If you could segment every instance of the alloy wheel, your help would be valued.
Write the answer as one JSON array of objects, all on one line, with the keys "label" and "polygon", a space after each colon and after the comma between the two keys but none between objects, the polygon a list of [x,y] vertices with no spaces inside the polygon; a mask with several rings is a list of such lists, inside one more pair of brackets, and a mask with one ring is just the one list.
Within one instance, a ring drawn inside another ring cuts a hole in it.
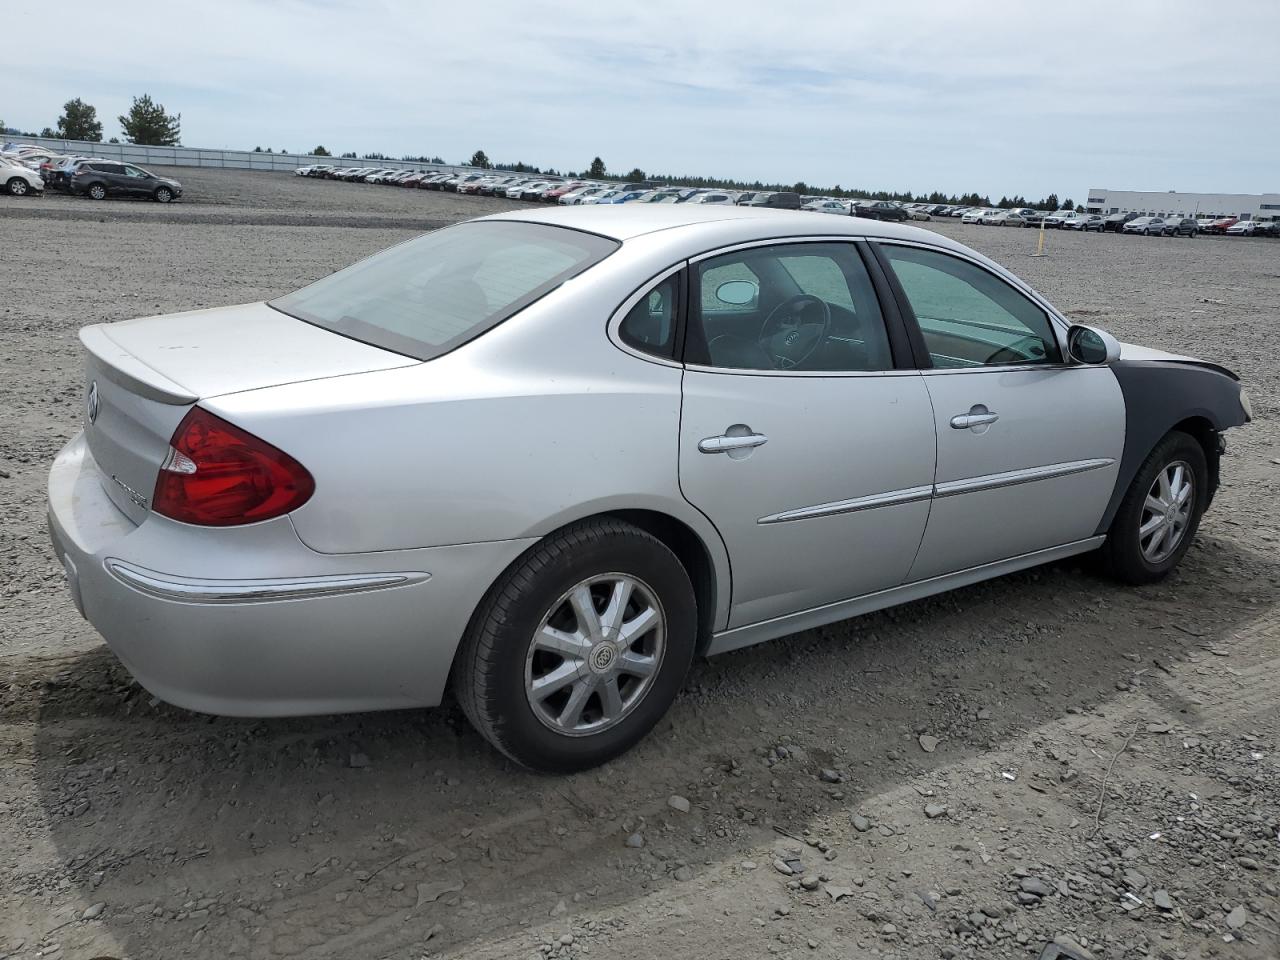
[{"label": "alloy wheel", "polygon": [[619,573],[606,573],[581,580],[552,604],[531,639],[525,666],[525,691],[529,705],[541,723],[559,734],[578,737],[595,734],[617,725],[634,711],[651,687],[661,667],[666,645],[666,615],[656,593],[639,578]]},{"label": "alloy wheel", "polygon": [[16,177],[9,182],[9,192],[15,196],[24,196],[28,191],[28,186],[25,180]]},{"label": "alloy wheel", "polygon": [[1145,559],[1152,564],[1160,564],[1174,553],[1183,541],[1195,506],[1194,474],[1188,462],[1180,460],[1166,465],[1156,477],[1145,499],[1138,531],[1139,544]]}]

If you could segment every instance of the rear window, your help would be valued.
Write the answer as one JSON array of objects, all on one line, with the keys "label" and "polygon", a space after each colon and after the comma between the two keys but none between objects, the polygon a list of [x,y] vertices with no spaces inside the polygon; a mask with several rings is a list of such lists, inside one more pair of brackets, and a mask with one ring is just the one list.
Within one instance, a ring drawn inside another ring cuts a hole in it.
[{"label": "rear window", "polygon": [[489,221],[464,224],[436,231],[387,250],[269,303],[289,315],[356,340],[422,360],[438,357],[497,325],[610,254],[621,245],[616,241],[584,232],[540,224],[509,221]]}]

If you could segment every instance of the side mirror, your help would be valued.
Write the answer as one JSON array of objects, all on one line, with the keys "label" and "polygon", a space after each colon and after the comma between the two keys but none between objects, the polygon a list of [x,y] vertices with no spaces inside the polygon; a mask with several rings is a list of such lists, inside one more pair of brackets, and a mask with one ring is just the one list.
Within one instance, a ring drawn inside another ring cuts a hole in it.
[{"label": "side mirror", "polygon": [[716,289],[715,296],[720,302],[733,305],[745,305],[750,303],[757,297],[758,291],[755,283],[747,280],[731,280],[720,284]]},{"label": "side mirror", "polygon": [[1092,365],[1109,364],[1119,359],[1121,354],[1120,343],[1110,334],[1099,328],[1082,325],[1072,325],[1068,331],[1067,337],[1068,353],[1073,362]]}]

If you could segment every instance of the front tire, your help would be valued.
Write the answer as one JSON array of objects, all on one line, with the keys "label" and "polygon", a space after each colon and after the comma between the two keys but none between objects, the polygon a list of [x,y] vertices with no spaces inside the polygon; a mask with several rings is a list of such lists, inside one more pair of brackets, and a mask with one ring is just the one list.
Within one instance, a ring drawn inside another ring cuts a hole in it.
[{"label": "front tire", "polygon": [[469,720],[492,745],[519,764],[544,772],[569,773],[602,764],[631,748],[657,724],[677,695],[693,657],[697,633],[697,606],[689,575],[674,553],[655,537],[619,520],[603,519],[575,524],[531,548],[497,581],[476,612],[453,664],[452,686]]},{"label": "front tire", "polygon": [[170,188],[161,186],[154,193],[154,198],[157,202],[164,203],[168,203],[172,201],[173,197],[173,193]]},{"label": "front tire", "polygon": [[29,191],[30,187],[26,180],[20,177],[13,177],[7,182],[6,187],[8,194],[15,196],[25,196]]},{"label": "front tire", "polygon": [[1101,552],[1107,572],[1121,581],[1137,585],[1153,583],[1166,578],[1189,548],[1208,501],[1208,470],[1204,450],[1194,438],[1180,431],[1171,431],[1154,448],[1137,472],[1118,509]]}]

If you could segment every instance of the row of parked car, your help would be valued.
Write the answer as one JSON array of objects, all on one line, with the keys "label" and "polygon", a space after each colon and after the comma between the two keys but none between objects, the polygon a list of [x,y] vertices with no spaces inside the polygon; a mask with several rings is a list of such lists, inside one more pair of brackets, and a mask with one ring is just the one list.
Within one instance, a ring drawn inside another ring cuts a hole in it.
[{"label": "row of parked car", "polygon": [[683,203],[764,206],[891,221],[922,220],[950,217],[972,224],[1104,232],[1193,237],[1200,233],[1270,236],[1280,235],[1280,222],[1216,218],[1197,219],[1186,217],[1141,215],[1137,213],[1093,214],[1069,210],[1045,211],[1023,207],[1008,209],[921,202],[905,203],[883,200],[859,200],[770,191],[741,191],[662,184],[650,181],[625,184],[524,174],[468,172],[457,173],[316,165],[295,170],[298,176],[502,197],[513,200],[571,205],[634,203]]},{"label": "row of parked car", "polygon": [[0,147],[0,183],[9,194],[16,196],[41,193],[48,189],[59,190],[100,200],[113,196],[144,198],[167,203],[179,198],[183,191],[181,183],[174,179],[156,175],[135,164],[104,158],[59,154],[39,146],[8,143]]},{"label": "row of parked car", "polygon": [[1042,225],[1048,229],[1066,229],[1087,232],[1112,232],[1150,236],[1177,236],[1194,237],[1199,234],[1250,235],[1280,237],[1280,221],[1260,221],[1235,217],[1217,217],[1197,218],[1180,215],[1149,215],[1132,212],[1103,214],[1064,210],[1047,213],[1029,208],[972,208],[960,214],[962,222],[992,226],[1037,227]]},{"label": "row of parked car", "polygon": [[758,206],[864,217],[883,220],[931,219],[924,205],[907,205],[881,200],[854,200],[802,194],[789,191],[746,191],[664,184],[653,181],[622,183],[503,173],[456,173],[392,170],[369,167],[337,167],[330,165],[312,165],[294,171],[299,176],[383,185],[456,192],[461,194],[503,197],[507,199],[568,205],[617,204],[637,202]]}]

